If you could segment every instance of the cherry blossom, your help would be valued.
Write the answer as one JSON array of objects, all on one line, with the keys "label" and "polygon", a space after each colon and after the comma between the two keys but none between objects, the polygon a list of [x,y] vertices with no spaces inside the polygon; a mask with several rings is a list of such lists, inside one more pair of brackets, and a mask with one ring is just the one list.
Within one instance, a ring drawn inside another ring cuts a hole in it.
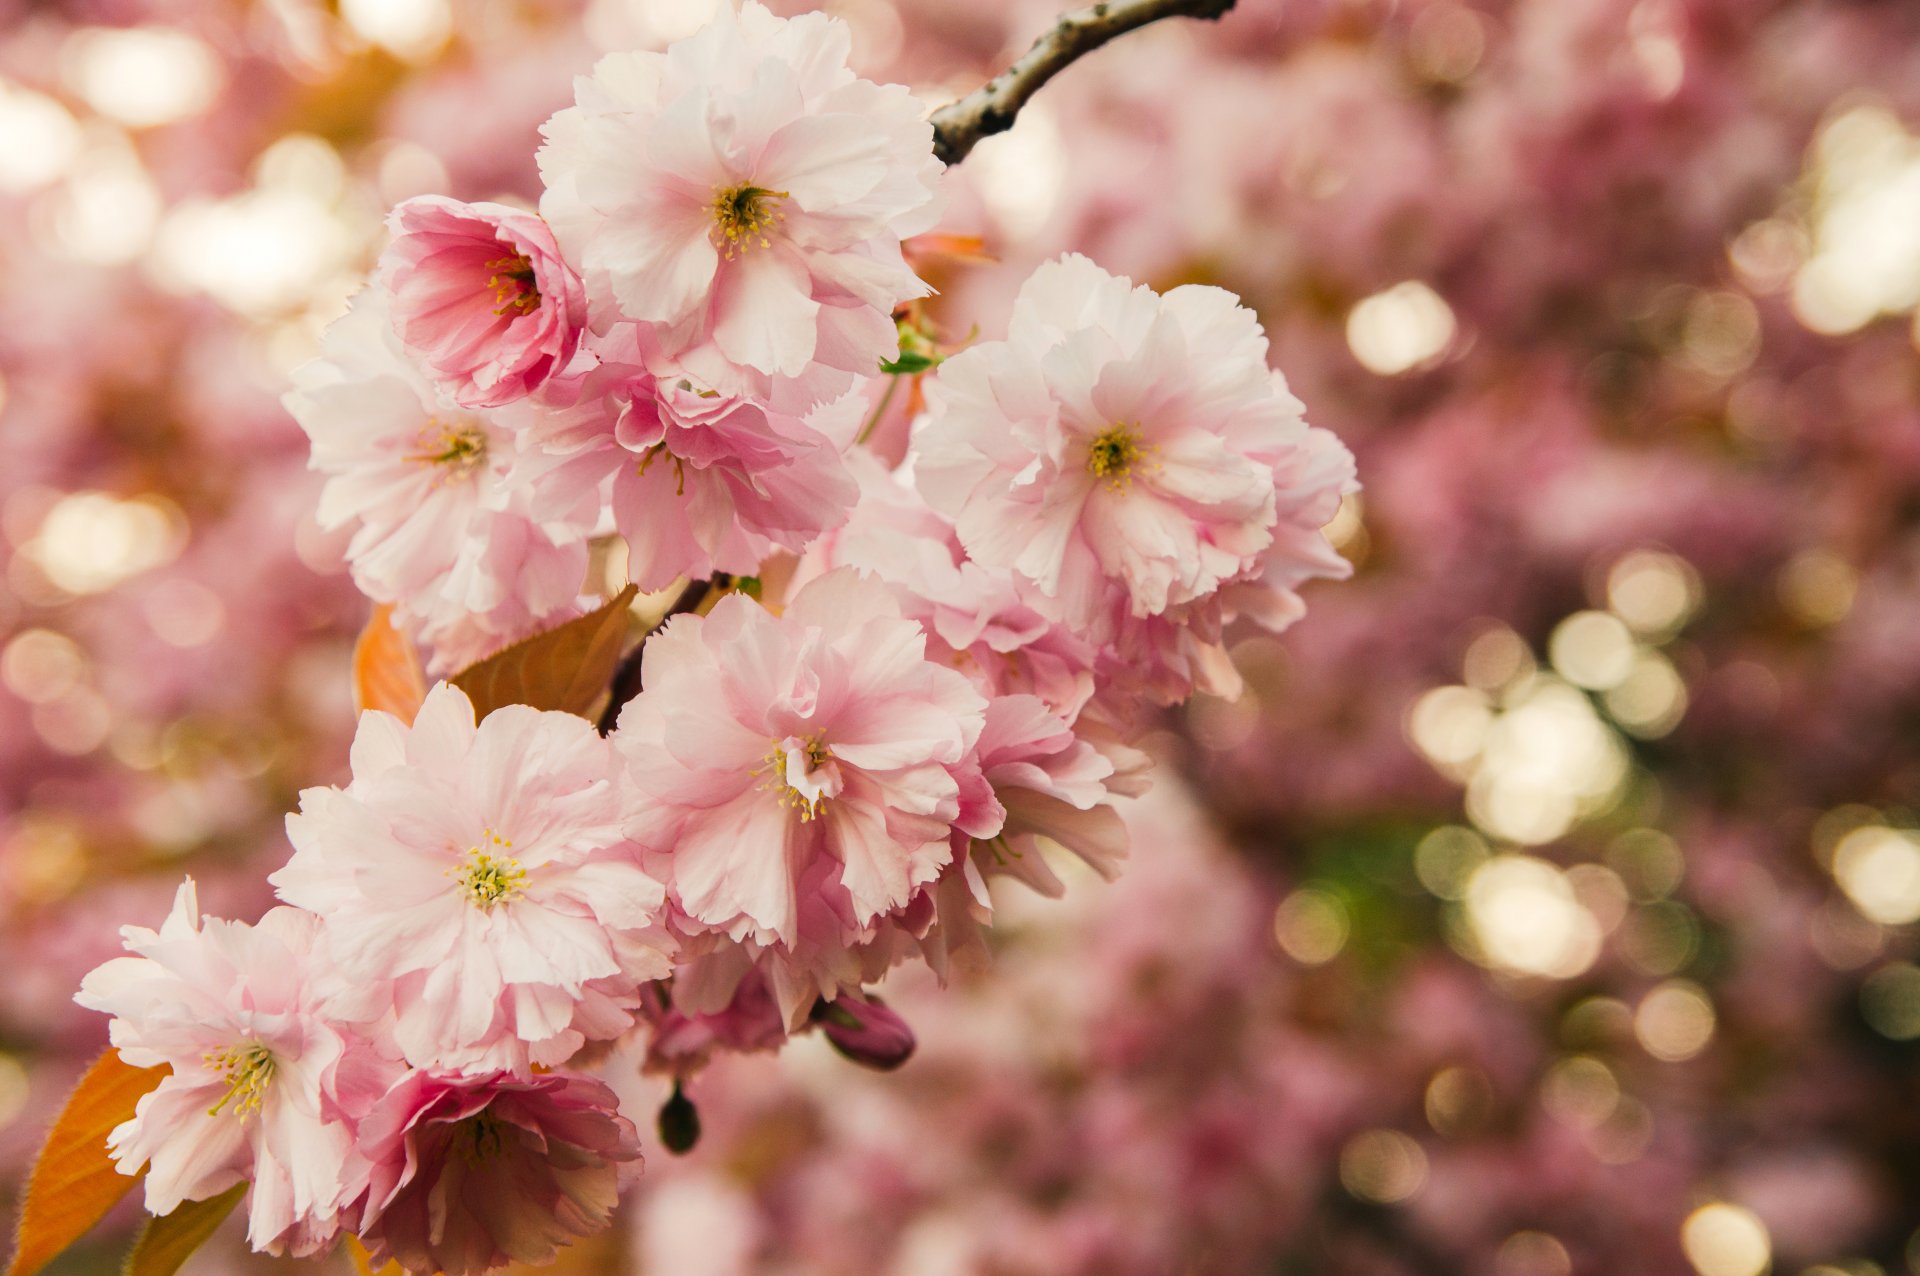
[{"label": "cherry blossom", "polygon": [[617,1110],[616,1096],[600,1081],[557,1072],[526,1078],[500,1073],[467,1076],[415,1071],[393,1088],[368,1115],[361,1136],[372,1169],[358,1230],[375,1269],[392,1259],[411,1272],[472,1276],[512,1262],[538,1264],[551,1260],[560,1247],[604,1229],[610,1224],[625,1167],[640,1160],[635,1129]]},{"label": "cherry blossom", "polygon": [[985,703],[962,675],[925,659],[925,637],[878,582],[842,568],[800,590],[778,617],[745,596],[727,596],[706,617],[679,616],[647,644],[644,689],[622,714],[616,739],[644,801],[632,830],[652,851],[647,862],[668,878],[676,923],[691,935],[726,939],[765,953],[782,1014],[792,1023],[819,997],[860,979],[850,949],[873,934],[876,921],[911,906],[952,859],[955,826],[970,837],[997,833],[1000,813],[980,810],[967,795],[982,784],[970,754],[983,723]]},{"label": "cherry blossom", "polygon": [[353,780],[346,788],[308,788],[287,824],[295,855],[271,878],[283,898],[323,917],[329,949],[358,987],[341,1010],[369,1022],[390,1014],[393,1039],[410,1064],[448,1069],[517,1071],[564,1062],[586,1041],[611,1038],[628,1029],[639,983],[668,974],[671,943],[658,927],[665,890],[627,855],[622,828],[631,804],[618,759],[587,721],[567,714],[508,705],[475,724],[471,703],[459,689],[442,683],[430,692],[411,728],[379,710],[363,713],[353,747]]},{"label": "cherry blossom", "polygon": [[1272,545],[1281,503],[1316,505],[1311,495],[1280,489],[1314,438],[1282,376],[1266,367],[1267,342],[1254,316],[1221,289],[1187,285],[1162,295],[1105,272],[1082,256],[1070,255],[1041,267],[1024,285],[1015,303],[1007,341],[975,346],[944,362],[928,389],[929,415],[919,433],[916,477],[930,504],[955,520],[961,544],[980,563],[1009,568],[1031,583],[1059,618],[1109,637],[1113,602],[1124,599],[1127,616],[1150,617],[1212,595],[1226,582],[1255,573]]},{"label": "cherry blossom", "polygon": [[[505,643],[570,612],[580,592],[587,561],[586,537],[596,512],[590,505],[533,518],[527,491],[509,481],[518,447],[516,428],[499,414],[466,410],[444,395],[408,360],[390,326],[384,294],[366,289],[346,315],[328,328],[322,357],[298,371],[285,405],[312,440],[311,467],[328,475],[317,513],[322,528],[351,530],[345,553],[356,585],[372,599],[396,605],[397,621],[431,646],[480,631]],[[433,666],[439,671],[459,666],[442,653]]]},{"label": "cherry blossom", "polygon": [[858,79],[847,67],[851,35],[845,22],[816,13],[783,20],[750,0],[664,51],[611,53],[576,85],[576,104],[548,121],[538,163],[547,188],[540,206],[570,258],[581,266],[598,331],[623,318],[650,326],[658,339],[662,375],[681,371],[721,393],[767,393],[783,382],[808,402],[835,395],[898,350],[892,308],[929,290],[901,257],[901,239],[933,227],[941,165],[931,154],[931,129],[906,88]]},{"label": "cherry blossom", "polygon": [[151,1214],[164,1215],[186,1201],[208,1198],[248,1181],[248,1238],[256,1249],[308,1255],[330,1243],[368,1170],[356,1144],[355,1121],[384,1087],[381,1060],[325,1013],[332,973],[318,939],[319,919],[292,908],[273,908],[254,925],[201,916],[194,882],[186,881],[159,931],[128,925],[122,932],[130,956],[111,960],[86,975],[76,999],[82,1006],[112,1015],[111,1041],[125,1063],[170,1069],[158,1086],[140,1099],[134,1118],[112,1130],[107,1145],[124,1175],[146,1170],[144,1203]]},{"label": "cherry blossom", "polygon": [[495,407],[525,396],[569,363],[587,320],[584,287],[561,255],[550,228],[535,214],[489,203],[465,204],[438,196],[420,196],[398,205],[387,219],[394,237],[376,270],[376,278],[391,294],[390,308],[395,328],[408,353],[436,378],[456,403],[465,408]]},{"label": "cherry blossom", "polygon": [[630,327],[595,345],[601,365],[586,377],[574,404],[539,414],[524,432],[523,470],[537,513],[552,511],[560,518],[605,493],[615,531],[627,541],[629,574],[643,589],[661,589],[680,577],[706,577],[715,571],[752,576],[775,550],[802,550],[824,530],[844,521],[858,494],[835,441],[819,427],[834,429],[846,410],[830,404],[802,418],[757,401],[697,388],[686,379],[658,380],[641,367],[640,343]]}]

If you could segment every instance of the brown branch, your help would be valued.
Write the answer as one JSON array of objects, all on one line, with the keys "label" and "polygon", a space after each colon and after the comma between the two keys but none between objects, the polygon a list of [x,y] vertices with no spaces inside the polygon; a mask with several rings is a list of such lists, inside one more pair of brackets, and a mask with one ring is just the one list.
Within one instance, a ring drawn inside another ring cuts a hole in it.
[{"label": "brown branch", "polygon": [[688,582],[671,606],[622,659],[611,680],[609,701],[597,724],[600,735],[607,735],[613,730],[624,706],[642,691],[642,663],[646,641],[675,616],[697,610],[715,584],[707,579]]},{"label": "brown branch", "polygon": [[1039,38],[1025,55],[981,88],[933,113],[935,154],[947,165],[960,163],[980,139],[1011,129],[1018,113],[1037,90],[1072,62],[1123,34],[1164,18],[1179,16],[1215,21],[1235,6],[1236,0],[1110,0],[1062,15],[1054,28]]}]

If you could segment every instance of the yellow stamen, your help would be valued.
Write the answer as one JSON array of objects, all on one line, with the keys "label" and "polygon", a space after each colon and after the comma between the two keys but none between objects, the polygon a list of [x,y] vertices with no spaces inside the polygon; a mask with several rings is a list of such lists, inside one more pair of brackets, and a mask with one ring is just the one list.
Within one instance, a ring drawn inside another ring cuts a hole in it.
[{"label": "yellow stamen", "polygon": [[1087,469],[1096,477],[1106,480],[1109,489],[1118,492],[1130,487],[1133,468],[1152,449],[1151,445],[1141,443],[1137,426],[1122,422],[1111,426],[1096,437],[1089,446]]},{"label": "yellow stamen", "polygon": [[483,911],[489,911],[497,905],[510,902],[522,895],[528,874],[509,853],[512,843],[488,829],[483,834],[482,845],[468,848],[466,862],[457,869],[449,869],[448,873],[467,894],[471,903]]},{"label": "yellow stamen", "polygon": [[[666,443],[657,443],[648,449],[642,456],[637,465],[637,473],[643,477],[656,457],[666,452]],[[676,473],[676,496],[685,496],[685,472],[683,459],[667,453],[671,457]]]},{"label": "yellow stamen", "polygon": [[534,270],[528,257],[522,253],[487,262],[486,267],[495,273],[488,278],[487,285],[493,292],[496,303],[495,315],[506,316],[510,310],[524,316],[540,306],[541,298]]},{"label": "yellow stamen", "polygon": [[487,440],[482,430],[472,422],[449,424],[436,418],[429,418],[418,434],[419,450],[406,456],[406,460],[428,464],[446,469],[449,477],[465,477],[484,464],[487,454]]},{"label": "yellow stamen", "polygon": [[785,214],[779,210],[779,202],[791,197],[788,192],[771,190],[747,184],[716,189],[710,207],[714,224],[709,236],[728,261],[756,246],[770,247],[769,233],[776,222],[785,221]]},{"label": "yellow stamen", "polygon": [[275,1074],[276,1063],[268,1047],[258,1041],[203,1054],[203,1062],[208,1068],[221,1072],[227,1084],[224,1094],[208,1112],[208,1116],[216,1116],[232,1101],[234,1115],[243,1119],[259,1110]]},{"label": "yellow stamen", "polygon": [[[751,774],[760,775],[772,771],[772,777],[760,785],[761,790],[777,790],[776,801],[780,806],[798,811],[802,822],[809,822],[817,816],[826,796],[808,798],[789,781],[787,753],[780,740],[774,738],[772,750],[766,755],[763,765]],[[808,773],[829,762],[833,755],[822,740],[822,733],[816,733],[805,742],[804,754]]]}]

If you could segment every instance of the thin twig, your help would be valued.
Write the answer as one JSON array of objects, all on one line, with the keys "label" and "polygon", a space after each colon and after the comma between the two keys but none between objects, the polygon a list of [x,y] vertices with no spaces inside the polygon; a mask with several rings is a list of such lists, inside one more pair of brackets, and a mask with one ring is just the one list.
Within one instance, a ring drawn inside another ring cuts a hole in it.
[{"label": "thin twig", "polygon": [[935,154],[949,166],[963,160],[979,140],[1011,128],[1018,113],[1037,90],[1072,62],[1119,36],[1160,19],[1179,16],[1215,21],[1235,6],[1236,0],[1110,0],[1062,15],[1053,29],[1040,37],[1026,54],[984,86],[933,113]]},{"label": "thin twig", "polygon": [[895,395],[903,374],[891,375],[885,391],[855,440],[856,445],[865,444],[876,429]]},{"label": "thin twig", "polygon": [[684,587],[680,595],[660,618],[621,660],[610,683],[610,699],[597,724],[600,734],[607,735],[613,730],[625,705],[641,692],[643,654],[647,639],[657,632],[674,616],[696,610],[704,600],[712,586],[711,580],[696,580]]}]

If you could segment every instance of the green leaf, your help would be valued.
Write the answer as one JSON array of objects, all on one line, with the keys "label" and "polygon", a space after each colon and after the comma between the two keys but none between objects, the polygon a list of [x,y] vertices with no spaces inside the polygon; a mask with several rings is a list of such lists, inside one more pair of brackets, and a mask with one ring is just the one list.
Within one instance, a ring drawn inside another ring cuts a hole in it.
[{"label": "green leaf", "polygon": [[33,1276],[87,1232],[139,1181],[139,1175],[120,1174],[108,1153],[106,1141],[111,1130],[134,1116],[139,1099],[157,1087],[168,1074],[167,1068],[135,1069],[110,1048],[98,1057],[79,1082],[50,1129],[29,1178],[16,1231],[15,1252],[5,1276]]},{"label": "green leaf", "polygon": [[890,375],[906,375],[923,372],[936,366],[942,360],[938,357],[904,350],[896,360],[880,363],[880,372]]},{"label": "green leaf", "polygon": [[123,1268],[123,1276],[173,1276],[187,1259],[205,1242],[232,1211],[247,1191],[249,1183],[243,1182],[210,1199],[184,1202],[165,1216],[150,1218],[142,1228]]},{"label": "green leaf", "polygon": [[460,673],[450,680],[472,700],[477,719],[507,704],[524,704],[538,709],[563,711],[590,718],[595,705],[607,690],[621,656],[628,629],[628,608],[638,589],[630,584],[615,598],[596,611],[517,643]]}]

